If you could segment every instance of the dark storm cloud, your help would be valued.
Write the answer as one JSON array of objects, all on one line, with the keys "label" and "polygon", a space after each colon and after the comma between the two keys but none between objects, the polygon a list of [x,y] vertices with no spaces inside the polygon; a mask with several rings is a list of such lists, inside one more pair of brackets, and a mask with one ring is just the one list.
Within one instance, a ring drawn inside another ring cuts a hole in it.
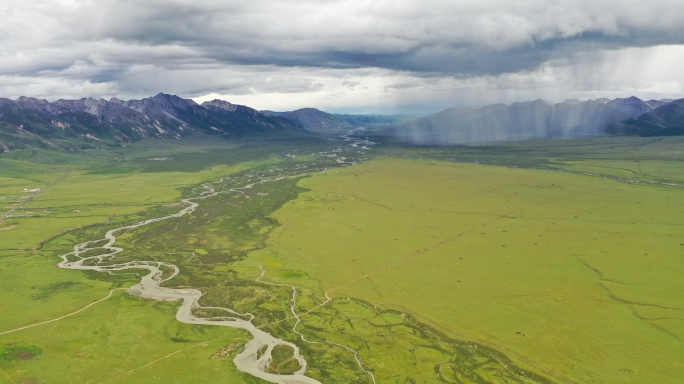
[{"label": "dark storm cloud", "polygon": [[[494,76],[535,70],[549,61],[585,57],[578,53],[684,43],[684,2],[666,0],[644,1],[606,0],[530,0],[513,2],[506,0],[407,0],[215,1],[179,0],[49,0],[11,1],[0,6],[0,85],[23,83],[16,78],[37,84],[74,84],[106,94],[138,94],[159,86],[176,87],[172,91],[189,95],[226,91],[246,93],[281,87],[283,92],[311,91],[321,88],[320,82],[307,77],[312,68],[335,70],[372,68],[409,73],[413,76],[425,78],[448,76],[466,79],[475,76]],[[263,81],[255,89],[244,83],[263,80],[275,68],[288,68],[288,74],[301,73],[300,79]],[[241,76],[231,76],[233,70]]]}]

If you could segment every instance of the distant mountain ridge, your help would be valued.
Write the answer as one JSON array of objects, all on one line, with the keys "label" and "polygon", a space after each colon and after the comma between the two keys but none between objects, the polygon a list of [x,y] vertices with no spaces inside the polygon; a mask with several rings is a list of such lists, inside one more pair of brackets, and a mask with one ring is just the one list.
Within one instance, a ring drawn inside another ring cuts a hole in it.
[{"label": "distant mountain ridge", "polygon": [[628,98],[619,98],[607,101],[604,105],[619,110],[629,115],[629,117],[637,117],[654,109],[667,104],[672,101],[651,100],[645,101],[633,96]]},{"label": "distant mountain ridge", "polygon": [[310,131],[317,132],[325,132],[340,129],[349,129],[355,127],[352,124],[332,114],[327,113],[314,108],[304,108],[298,110],[286,112],[279,112],[265,111],[268,113],[284,118],[293,122]]},{"label": "distant mountain ridge", "polygon": [[684,135],[684,99],[679,99],[660,106],[643,114],[637,118],[632,118],[618,122],[608,127],[607,132],[611,134],[624,135],[659,136]]},{"label": "distant mountain ridge", "polygon": [[16,101],[0,97],[0,147],[5,150],[23,143],[31,143],[43,146],[58,146],[55,141],[79,139],[88,142],[131,142],[147,138],[177,139],[194,134],[230,137],[240,137],[269,133],[306,132],[303,128],[289,120],[262,113],[254,109],[220,100],[207,101],[201,105],[191,100],[172,95],[160,93],[152,97],[125,101],[114,98],[110,100],[87,98],[76,100],[59,100],[52,102],[46,100],[20,96]]},{"label": "distant mountain ridge", "polygon": [[574,99],[553,105],[542,100],[509,104],[495,104],[477,108],[451,108],[426,117],[396,125],[386,132],[403,141],[424,145],[473,145],[497,142],[527,140],[550,138],[564,138],[597,136],[621,132],[625,134],[634,130],[611,130],[614,125],[671,105],[666,101],[651,100],[645,101],[634,97],[610,100],[602,99],[583,101]]},{"label": "distant mountain ridge", "polygon": [[58,100],[53,102],[24,96],[14,100],[0,98],[0,152],[31,145],[72,150],[93,145],[116,145],[148,138],[165,139],[179,139],[186,136],[197,135],[237,138],[268,134],[284,135],[314,133],[334,134],[359,127],[371,128],[376,132],[392,135],[402,141],[423,145],[467,145],[519,140],[582,137],[602,135],[639,135],[643,136],[684,135],[684,100],[642,100],[636,97],[582,101],[574,99],[555,104],[539,100],[509,104],[494,104],[481,107],[467,107],[451,108],[429,116],[418,118],[402,115],[353,115],[331,114],[311,107],[287,112],[259,111],[249,107],[218,100],[207,101],[201,104],[173,95],[160,93],[154,96],[138,100],[102,99],[84,98],[76,100]]},{"label": "distant mountain ridge", "polygon": [[409,120],[414,117],[403,115],[386,115],[370,114],[366,115],[338,114],[332,114],[313,108],[303,108],[298,110],[283,112],[268,111],[266,110],[261,112],[287,119],[301,126],[309,131],[319,133],[333,133],[340,130],[347,130],[358,127],[363,127],[385,125],[399,122]]}]

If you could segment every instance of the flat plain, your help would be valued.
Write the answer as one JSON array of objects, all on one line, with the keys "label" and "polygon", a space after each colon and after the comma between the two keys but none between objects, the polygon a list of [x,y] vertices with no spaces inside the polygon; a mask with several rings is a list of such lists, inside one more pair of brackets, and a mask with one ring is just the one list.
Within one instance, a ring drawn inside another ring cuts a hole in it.
[{"label": "flat plain", "polygon": [[[0,382],[188,382],[205,376],[209,382],[259,382],[233,368],[232,358],[248,334],[218,327],[195,327],[174,322],[174,304],[134,298],[116,289],[109,298],[68,318],[10,333],[8,331],[65,316],[107,296],[112,289],[124,288],[137,282],[137,275],[108,275],[55,269],[58,256],[106,229],[179,209],[174,203],[195,193],[199,183],[213,182],[227,192],[206,200],[190,218],[158,223],[124,233],[116,243],[127,250],[120,257],[177,264],[182,273],[168,285],[201,288],[204,303],[256,314],[255,325],[298,345],[309,363],[308,375],[325,382],[567,382],[568,383],[676,382],[684,374],[684,144],[678,139],[624,138],[519,143],[492,147],[410,147],[386,143],[362,154],[339,141],[263,143],[222,149],[216,143],[140,144],[118,150],[116,158],[95,153],[35,165],[19,155],[3,160],[1,190],[6,212],[29,197],[32,189],[45,188],[2,221],[0,343],[10,358],[0,359]],[[295,310],[302,320],[298,325],[291,314],[292,285],[297,288]],[[277,368],[287,372],[288,358],[283,351]],[[339,168],[341,155],[360,163]],[[230,190],[259,178],[249,189]]]},{"label": "flat plain", "polygon": [[271,247],[261,252],[284,261],[284,268],[303,269],[319,295],[326,292],[337,301],[350,297],[407,313],[459,339],[475,341],[505,352],[564,382],[676,382],[680,376],[684,334],[682,285],[677,278],[684,270],[681,258],[684,210],[672,202],[683,200],[682,190],[627,184],[609,179],[499,167],[382,158],[355,167],[303,180],[300,185],[309,190],[275,215],[283,225],[273,237]]}]

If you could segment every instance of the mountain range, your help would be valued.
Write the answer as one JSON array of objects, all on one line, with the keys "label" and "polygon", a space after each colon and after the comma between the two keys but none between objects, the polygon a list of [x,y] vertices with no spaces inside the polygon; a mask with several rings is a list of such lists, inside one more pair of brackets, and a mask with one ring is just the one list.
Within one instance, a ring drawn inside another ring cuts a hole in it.
[{"label": "mountain range", "polygon": [[496,104],[475,108],[451,108],[429,116],[418,118],[402,115],[351,115],[331,114],[310,107],[288,112],[261,111],[221,100],[207,101],[201,104],[174,95],[160,94],[139,100],[100,99],[58,100],[53,102],[24,96],[14,100],[0,98],[0,152],[33,145],[42,147],[72,150],[101,145],[115,145],[146,139],[178,139],[192,135],[233,138],[245,138],[302,135],[314,133],[334,133],[359,127],[371,128],[374,133],[393,136],[402,141],[423,145],[467,145],[516,140],[581,137],[605,135],[639,135],[643,136],[684,135],[684,100],[642,100],[636,97],[582,101],[574,99],[553,105],[542,100],[509,104]]},{"label": "mountain range", "polygon": [[625,135],[658,136],[684,135],[684,99],[679,99],[663,105],[645,113],[638,117],[634,117],[611,125],[606,131],[610,134]]},{"label": "mountain range", "polygon": [[677,134],[681,129],[670,125],[680,123],[684,120],[684,114],[681,109],[684,100],[654,100],[644,101],[635,97],[610,100],[606,99],[583,101],[574,99],[553,105],[542,100],[509,104],[497,104],[476,108],[451,108],[433,115],[395,125],[384,132],[396,137],[400,140],[422,145],[472,145],[506,141],[597,136],[612,134],[648,135]]},{"label": "mountain range", "polygon": [[0,98],[0,148],[6,151],[12,147],[28,144],[50,147],[68,146],[65,142],[73,143],[73,138],[85,143],[126,143],[148,138],[175,139],[190,135],[202,135],[228,137],[242,137],[263,134],[277,134],[305,133],[306,129],[289,120],[260,112],[254,109],[220,100],[207,101],[201,104],[177,96],[160,93],[155,96],[138,100],[125,101],[114,98],[110,100],[86,98],[75,100],[59,100],[52,102],[41,99],[21,97],[16,100]]}]

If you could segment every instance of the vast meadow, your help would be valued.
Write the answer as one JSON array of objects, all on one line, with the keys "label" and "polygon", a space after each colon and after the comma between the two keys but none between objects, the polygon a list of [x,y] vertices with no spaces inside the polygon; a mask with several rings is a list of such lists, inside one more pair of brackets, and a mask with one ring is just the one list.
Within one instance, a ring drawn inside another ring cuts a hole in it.
[{"label": "vast meadow", "polygon": [[[307,278],[278,280],[310,287],[323,305],[303,317],[302,329],[320,326],[324,311],[335,311],[331,318],[364,319],[365,313],[350,311],[349,298],[414,317],[419,323],[459,340],[466,340],[501,351],[517,363],[556,382],[677,382],[684,373],[681,357],[684,353],[684,286],[678,278],[684,271],[682,259],[684,232],[682,145],[679,139],[604,139],[594,142],[523,143],[501,148],[460,149],[426,148],[404,152],[394,149],[394,157],[381,157],[353,167],[316,175],[298,183],[308,191],[275,213],[282,226],[272,234],[269,247],[253,255],[299,272]],[[367,345],[369,366],[390,367],[389,372],[406,372],[399,383],[410,377],[405,364],[411,357],[410,348],[398,348],[395,355],[382,350],[402,345],[403,334],[376,333],[378,347]],[[533,160],[532,169],[523,169],[517,164]]]},{"label": "vast meadow", "polygon": [[[151,142],[122,149],[120,153],[83,153],[75,155],[14,153],[10,158],[0,158],[0,200],[3,204],[3,218],[0,222],[0,284],[3,294],[0,304],[0,381],[35,383],[136,382],[154,380],[180,383],[203,377],[216,381],[226,380],[260,382],[237,371],[225,357],[210,359],[217,351],[249,336],[233,330],[183,326],[175,321],[173,304],[147,301],[129,296],[122,288],[136,281],[130,278],[117,282],[95,280],[82,273],[56,268],[58,259],[46,244],[52,241],[65,243],[60,251],[74,245],[68,242],[70,230],[96,230],[102,226],[146,217],[150,209],[160,209],[179,200],[186,188],[251,166],[250,158],[260,162],[272,162],[271,156],[262,156],[258,147],[233,152],[239,161],[206,154],[232,149],[230,145],[216,147],[202,142],[195,145],[173,145]],[[183,161],[185,151],[193,151],[198,158],[213,157],[199,165]],[[173,158],[160,158],[161,154],[177,156],[179,164],[169,164],[163,169],[158,163],[175,163]],[[73,313],[108,296],[112,292],[110,298],[80,312]],[[68,316],[63,319],[42,325],[38,324]]]},{"label": "vast meadow", "polygon": [[[188,142],[144,142],[106,151],[66,155],[16,153],[0,159],[0,199],[3,211],[0,223],[0,349],[0,382],[52,383],[111,382],[262,382],[236,370],[232,361],[250,334],[222,327],[192,326],[175,321],[175,303],[148,300],[126,294],[125,288],[137,282],[139,275],[71,271],[55,265],[78,242],[100,238],[107,229],[180,210],[179,198],[196,196],[207,184],[221,193],[203,201],[191,216],[160,222],[120,234],[121,259],[171,262],[181,273],[165,285],[202,289],[202,304],[252,313],[257,327],[299,346],[309,365],[307,374],[325,383],[458,383],[462,382],[575,383],[676,383],[684,374],[684,286],[682,282],[684,242],[684,143],[676,138],[599,138],[595,139],[519,143],[485,147],[413,147],[388,142],[362,152],[336,139],[250,143]],[[269,370],[288,374],[299,369],[283,347]],[[214,317],[212,310],[197,310],[196,316]]]},{"label": "vast meadow", "polygon": [[358,166],[306,179],[299,185],[309,190],[276,214],[282,225],[273,237],[271,246],[260,254],[284,261],[284,268],[303,270],[312,290],[334,298],[327,306],[350,297],[408,314],[456,339],[474,341],[498,350],[556,379],[571,382],[676,382],[681,377],[684,329],[682,285],[677,277],[684,271],[681,255],[684,230],[684,208],[674,202],[684,199],[681,189],[631,185],[608,179],[502,167],[382,158]]}]

